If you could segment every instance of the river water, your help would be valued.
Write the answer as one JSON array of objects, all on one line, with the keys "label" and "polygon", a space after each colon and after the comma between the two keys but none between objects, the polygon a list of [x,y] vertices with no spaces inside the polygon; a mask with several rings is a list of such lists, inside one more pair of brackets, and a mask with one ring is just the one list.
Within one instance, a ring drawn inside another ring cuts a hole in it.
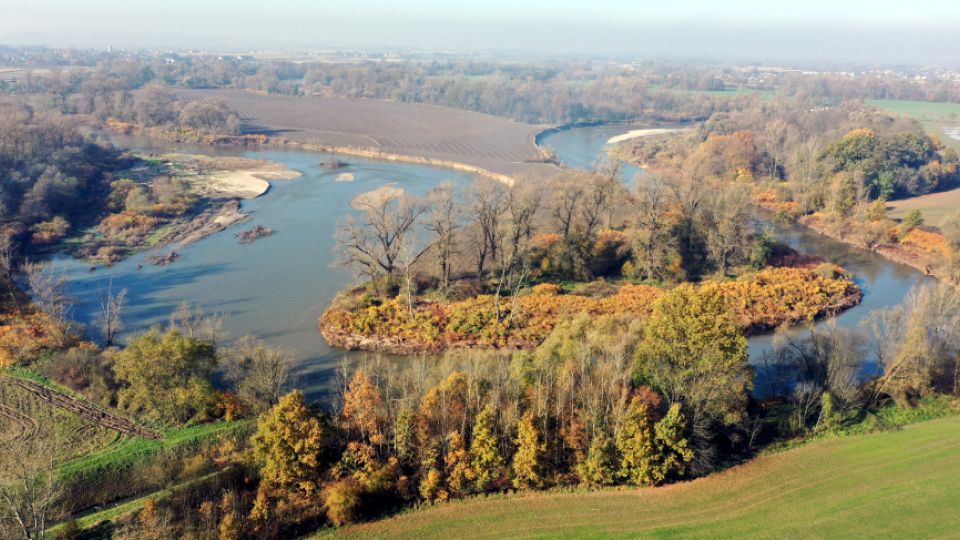
[{"label": "river water", "polygon": [[[251,215],[249,222],[216,234],[180,250],[181,258],[167,267],[152,266],[143,259],[152,252],[139,254],[115,265],[89,272],[86,263],[65,258],[55,260],[57,270],[66,273],[68,289],[78,303],[73,317],[86,324],[92,324],[99,308],[99,298],[108,287],[128,290],[124,335],[129,335],[165,321],[178,304],[185,301],[207,312],[223,313],[227,339],[249,334],[290,351],[296,359],[295,384],[311,398],[323,398],[336,366],[343,357],[358,358],[360,354],[329,348],[317,331],[317,320],[337,292],[354,282],[349,272],[335,266],[333,232],[338,221],[350,213],[349,202],[356,195],[393,183],[412,193],[422,194],[446,179],[462,185],[472,180],[469,174],[438,168],[346,157],[350,167],[330,172],[320,164],[332,156],[292,150],[257,150],[192,147],[136,137],[115,137],[115,143],[145,152],[178,152],[229,155],[275,161],[303,174],[294,181],[276,181],[266,195],[243,203],[243,210]],[[800,227],[779,228],[780,237],[800,252],[816,254],[851,271],[865,294],[863,304],[836,317],[839,324],[856,327],[869,311],[898,304],[911,287],[925,277],[917,271],[829,239]],[[573,128],[544,135],[539,142],[554,149],[560,160],[572,167],[588,168],[603,155],[607,139],[637,127],[618,125]],[[272,228],[275,235],[250,244],[240,244],[232,234],[257,224]],[[763,334],[750,339],[751,358],[755,360],[770,346],[773,337]],[[643,171],[627,166],[622,175],[627,181]],[[353,173],[354,181],[338,182],[335,177],[344,172]]]}]

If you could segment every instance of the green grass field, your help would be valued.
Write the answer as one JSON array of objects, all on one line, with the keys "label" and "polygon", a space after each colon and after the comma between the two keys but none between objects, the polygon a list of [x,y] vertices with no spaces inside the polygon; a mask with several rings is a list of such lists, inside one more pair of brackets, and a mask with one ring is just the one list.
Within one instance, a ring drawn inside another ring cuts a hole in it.
[{"label": "green grass field", "polygon": [[801,448],[765,456],[710,477],[659,488],[571,493],[548,493],[525,496],[501,496],[454,502],[423,510],[409,512],[381,521],[323,533],[317,537],[372,538],[627,538],[644,537],[695,538],[910,538],[955,537],[960,529],[960,417],[954,416],[908,426],[898,431],[825,440]]},{"label": "green grass field", "polygon": [[920,122],[928,133],[935,136],[945,145],[960,151],[960,141],[947,135],[944,130],[960,128],[960,104],[954,103],[909,101],[887,100],[866,100],[865,103],[893,113],[910,117]]}]

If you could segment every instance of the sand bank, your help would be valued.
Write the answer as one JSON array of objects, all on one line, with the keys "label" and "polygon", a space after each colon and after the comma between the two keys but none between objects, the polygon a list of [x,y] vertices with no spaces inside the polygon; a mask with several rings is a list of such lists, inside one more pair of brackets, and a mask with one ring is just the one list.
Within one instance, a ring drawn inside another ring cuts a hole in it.
[{"label": "sand bank", "polygon": [[402,196],[406,191],[394,184],[389,184],[377,189],[358,195],[351,200],[350,205],[353,208],[359,210],[384,204],[389,199]]},{"label": "sand bank", "polygon": [[686,130],[688,128],[650,128],[644,129],[632,130],[626,133],[612,137],[607,142],[607,144],[614,144],[637,138],[658,135]]}]

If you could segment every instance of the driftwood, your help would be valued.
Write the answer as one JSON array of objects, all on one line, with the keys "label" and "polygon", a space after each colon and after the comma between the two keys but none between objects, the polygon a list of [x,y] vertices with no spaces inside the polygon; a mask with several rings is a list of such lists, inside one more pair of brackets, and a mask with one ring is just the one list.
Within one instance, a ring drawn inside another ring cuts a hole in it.
[{"label": "driftwood", "polygon": [[349,164],[340,160],[332,160],[326,161],[321,164],[324,168],[332,170],[343,168],[348,166]]},{"label": "driftwood", "polygon": [[178,252],[174,250],[167,254],[163,255],[155,255],[147,256],[146,260],[155,265],[160,266],[165,266],[170,264],[176,261],[180,256]]},{"label": "driftwood", "polygon": [[68,411],[82,418],[99,425],[126,435],[144,437],[154,439],[162,439],[164,435],[154,430],[143,427],[128,419],[103,410],[84,401],[61,393],[28,380],[15,377],[2,376],[13,384],[33,394],[44,401],[52,405]]},{"label": "driftwood", "polygon": [[273,234],[273,230],[271,228],[258,225],[250,229],[236,233],[234,236],[242,243],[249,243],[257,240],[261,238],[269,236]]}]

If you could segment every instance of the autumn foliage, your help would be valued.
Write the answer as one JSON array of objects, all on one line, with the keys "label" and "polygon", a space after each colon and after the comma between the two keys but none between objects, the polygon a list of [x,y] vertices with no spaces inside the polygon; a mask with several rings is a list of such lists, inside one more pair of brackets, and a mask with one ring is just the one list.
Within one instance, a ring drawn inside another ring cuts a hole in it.
[{"label": "autumn foliage", "polygon": [[[325,313],[320,322],[320,330],[329,343],[342,347],[400,353],[435,352],[457,347],[532,348],[539,344],[559,322],[580,313],[596,316],[615,316],[627,321],[644,318],[649,315],[654,301],[663,294],[663,289],[645,285],[627,284],[617,287],[613,294],[596,297],[564,292],[556,285],[544,282],[513,298],[497,298],[492,295],[478,295],[461,301],[437,301],[420,299],[411,305],[399,297],[349,308],[344,299]],[[836,312],[860,302],[861,292],[843,269],[829,265],[821,267],[809,263],[803,266],[768,268],[742,276],[734,281],[706,281],[700,286],[707,290],[717,290],[728,299],[737,325],[745,331],[757,331],[800,322]]]}]

